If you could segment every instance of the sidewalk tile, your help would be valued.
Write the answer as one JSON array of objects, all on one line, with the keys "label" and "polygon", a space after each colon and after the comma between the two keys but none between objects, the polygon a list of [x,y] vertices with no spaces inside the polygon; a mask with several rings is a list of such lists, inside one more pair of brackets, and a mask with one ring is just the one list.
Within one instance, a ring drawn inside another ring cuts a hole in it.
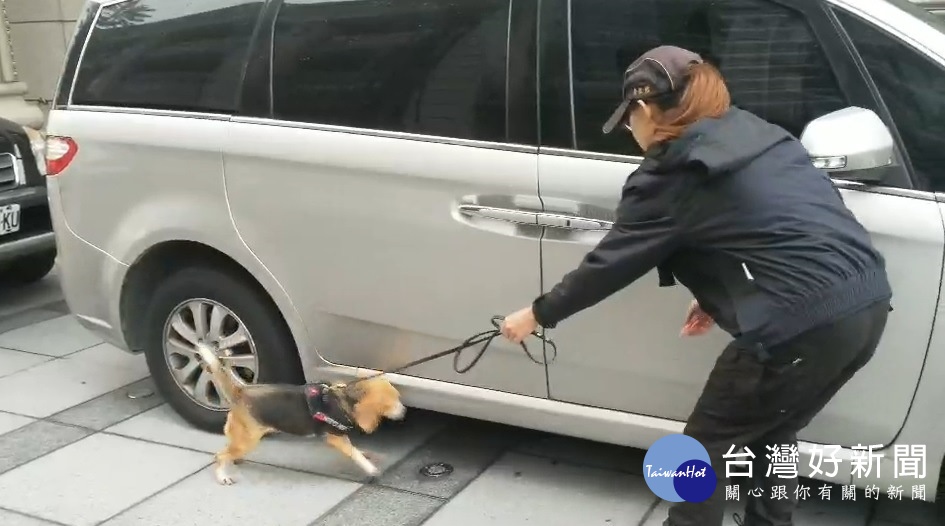
[{"label": "sidewalk tile", "polygon": [[377,486],[364,486],[336,508],[311,525],[316,526],[419,526],[443,504],[442,500],[415,494],[407,493]]},{"label": "sidewalk tile", "polygon": [[[900,501],[889,499],[884,495],[876,507],[875,520],[881,520],[913,526],[931,526],[945,524],[945,503],[939,504],[912,500],[911,494]],[[934,484],[928,484],[932,487],[926,491],[934,490]]]},{"label": "sidewalk tile", "polygon": [[0,525],[7,526],[58,526],[54,523],[24,515],[10,511],[0,509]]},{"label": "sidewalk tile", "polygon": [[41,308],[35,308],[29,309],[6,316],[0,315],[0,334],[41,322],[60,317],[64,314],[53,309],[48,306]]},{"label": "sidewalk tile", "polygon": [[[514,428],[486,422],[469,421],[460,426],[450,426],[408,456],[379,479],[379,485],[445,499],[451,498],[477,477],[516,441],[516,437],[521,434]],[[427,477],[420,473],[421,468],[434,462],[444,462],[453,466],[453,472],[443,477]]]},{"label": "sidewalk tile", "polygon": [[27,514],[77,526],[93,526],[141,501],[158,491],[193,473],[209,463],[209,459],[201,454],[109,435],[95,434],[0,476],[0,506]]},{"label": "sidewalk tile", "polygon": [[[225,437],[221,434],[216,434],[202,431],[192,426],[185,421],[168,405],[164,404],[105,429],[106,433],[142,439],[215,454],[225,446]],[[266,438],[264,442],[270,439]]]},{"label": "sidewalk tile", "polygon": [[545,526],[566,526],[599,524],[609,526],[636,526],[655,499],[641,477],[563,463],[548,459],[515,453],[509,453],[480,476],[429,519],[423,526],[471,526],[535,524]]},{"label": "sidewalk tile", "polygon": [[55,312],[61,315],[72,315],[71,311],[66,301],[62,299],[61,300],[45,304],[40,307],[44,310]]},{"label": "sidewalk tile", "polygon": [[80,325],[72,315],[65,315],[0,334],[0,347],[18,350],[55,357],[60,357],[102,343],[101,339]]},{"label": "sidewalk tile", "polygon": [[24,415],[43,418],[148,376],[147,368],[143,356],[133,356],[107,344],[101,344],[66,357],[50,361],[0,379],[0,409]]},{"label": "sidewalk tile", "polygon": [[102,524],[102,526],[158,526],[196,524],[203,526],[232,526],[236,523],[257,526],[306,526],[358,489],[359,484],[247,462],[240,465],[236,475],[236,485],[222,486],[215,481],[212,467],[202,470]]},{"label": "sidewalk tile", "polygon": [[[274,435],[264,439],[258,448],[248,456],[247,460],[319,474],[344,477],[353,480],[362,480],[366,478],[363,472],[348,459],[316,438],[303,438]],[[215,454],[227,444],[223,436],[198,430],[188,425],[168,405],[163,405],[107,429],[108,433],[139,438]],[[420,411],[410,411],[404,423],[387,422],[377,433],[366,437],[355,435],[352,440],[356,447],[379,453],[384,459],[376,464],[382,471],[404,457],[427,440],[442,427],[443,418]]]},{"label": "sidewalk tile", "polygon": [[[839,487],[833,491],[834,500],[824,500],[819,497],[816,490],[812,490],[810,499],[800,501],[794,518],[796,524],[808,526],[866,526],[870,506],[868,502],[861,497],[856,501],[840,500]],[[671,503],[662,501],[643,526],[661,526],[666,518]],[[744,500],[738,501],[731,500],[727,504],[723,526],[736,526],[733,517],[734,512],[743,515]],[[816,488],[825,483],[811,481],[805,479],[808,486]]]},{"label": "sidewalk tile", "polygon": [[527,454],[559,459],[565,462],[604,469],[618,471],[642,476],[643,470],[643,461],[647,451],[643,450],[558,435],[548,435],[538,440],[526,442],[515,449]]},{"label": "sidewalk tile", "polygon": [[0,474],[6,472],[62,447],[79,440],[89,435],[91,431],[79,428],[42,421],[37,421],[0,436]]},{"label": "sidewalk tile", "polygon": [[[156,390],[151,378],[146,378],[137,382],[120,388],[51,416],[50,420],[76,425],[97,430],[101,430],[162,404],[164,400]],[[142,398],[129,398],[129,393],[133,393],[151,392],[150,396]]]},{"label": "sidewalk tile", "polygon": [[34,419],[8,413],[0,412],[0,435],[7,433],[24,426],[36,420]]},{"label": "sidewalk tile", "polygon": [[18,372],[38,365],[44,362],[51,360],[52,358],[45,356],[18,351],[0,348],[0,378],[11,375]]}]

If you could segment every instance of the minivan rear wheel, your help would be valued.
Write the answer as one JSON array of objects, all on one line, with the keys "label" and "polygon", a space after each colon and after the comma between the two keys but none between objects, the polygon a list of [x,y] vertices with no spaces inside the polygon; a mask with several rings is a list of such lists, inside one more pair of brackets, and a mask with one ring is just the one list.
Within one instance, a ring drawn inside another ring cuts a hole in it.
[{"label": "minivan rear wheel", "polygon": [[197,346],[207,346],[215,352],[222,362],[248,383],[281,383],[300,384],[304,379],[295,345],[278,311],[264,293],[233,272],[215,268],[193,267],[175,273],[156,285],[144,322],[146,360],[156,386],[170,406],[190,424],[202,430],[219,433],[224,425],[228,405],[197,360],[196,350]]}]

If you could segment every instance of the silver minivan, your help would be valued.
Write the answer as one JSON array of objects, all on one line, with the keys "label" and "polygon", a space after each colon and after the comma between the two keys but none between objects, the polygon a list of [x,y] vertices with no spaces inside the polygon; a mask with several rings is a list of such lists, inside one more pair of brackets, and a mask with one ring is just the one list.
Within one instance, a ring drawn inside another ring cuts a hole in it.
[{"label": "silver minivan", "polygon": [[[352,377],[361,371],[391,368],[455,345],[473,333],[490,329],[490,318],[526,304],[573,268],[609,227],[622,183],[641,160],[632,139],[599,131],[620,92],[620,74],[630,59],[663,42],[693,49],[722,69],[736,103],[801,137],[815,164],[830,172],[845,199],[887,258],[896,307],[877,356],[801,434],[801,476],[863,486],[928,487],[914,497],[933,501],[945,451],[945,319],[940,299],[945,251],[945,26],[906,0],[204,0],[91,0],[78,23],[47,125],[48,184],[65,299],[81,323],[121,349],[146,355],[154,380],[172,407],[197,428],[219,431],[223,418],[221,397],[195,360],[194,347],[209,344],[247,382],[291,382]],[[689,298],[684,287],[658,288],[655,273],[549,332],[559,353],[546,367],[534,364],[513,344],[497,341],[475,369],[459,375],[447,358],[392,376],[412,406],[642,448],[669,433],[680,432],[727,337],[720,332],[692,340],[678,336]],[[836,455],[841,464],[818,463],[819,452]],[[853,468],[868,453],[869,473]],[[542,341],[528,341],[540,354]]]}]

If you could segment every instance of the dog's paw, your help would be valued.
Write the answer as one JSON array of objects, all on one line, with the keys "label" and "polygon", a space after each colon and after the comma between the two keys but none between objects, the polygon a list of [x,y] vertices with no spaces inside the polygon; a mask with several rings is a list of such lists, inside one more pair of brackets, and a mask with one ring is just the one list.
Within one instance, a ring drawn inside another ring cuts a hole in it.
[{"label": "dog's paw", "polygon": [[219,484],[227,486],[232,485],[235,483],[234,479],[230,475],[228,471],[224,469],[217,468],[214,474],[216,479]]},{"label": "dog's paw", "polygon": [[352,458],[359,467],[369,476],[376,476],[380,473],[377,467],[369,460],[368,460],[363,452],[359,450],[353,450]]}]

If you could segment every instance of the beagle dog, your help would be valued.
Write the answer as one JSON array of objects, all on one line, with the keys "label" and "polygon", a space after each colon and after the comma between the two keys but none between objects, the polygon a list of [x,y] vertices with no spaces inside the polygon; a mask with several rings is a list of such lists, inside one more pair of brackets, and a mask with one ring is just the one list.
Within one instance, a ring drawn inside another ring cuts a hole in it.
[{"label": "beagle dog", "polygon": [[373,433],[384,418],[402,421],[406,412],[398,391],[383,375],[356,381],[348,385],[319,383],[303,385],[273,384],[245,384],[208,349],[199,349],[201,366],[210,373],[217,388],[230,405],[224,429],[228,442],[225,448],[215,455],[215,478],[220,484],[229,485],[235,483],[230,472],[233,464],[239,462],[256,447],[264,436],[273,433],[284,433],[299,436],[320,436],[331,446],[349,458],[371,477],[376,476],[379,470],[363,453],[352,445],[347,434],[355,428],[366,434]]}]

